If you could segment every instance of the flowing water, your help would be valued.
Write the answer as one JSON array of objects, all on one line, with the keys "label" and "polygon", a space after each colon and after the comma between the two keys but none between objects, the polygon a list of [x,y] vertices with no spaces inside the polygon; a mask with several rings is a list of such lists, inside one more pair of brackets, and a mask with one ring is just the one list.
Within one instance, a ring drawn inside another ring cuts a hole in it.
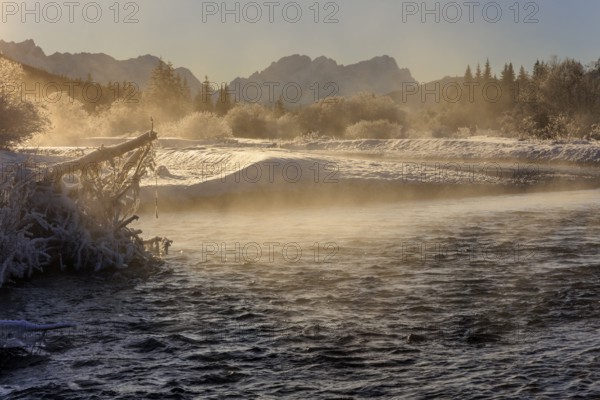
[{"label": "flowing water", "polygon": [[138,278],[123,274],[112,276],[66,275],[46,277],[0,292],[0,319],[76,322],[78,328],[50,335],[46,352],[21,365],[12,365],[0,371],[0,397],[13,399],[46,398],[188,399],[279,398],[305,399],[390,398],[594,398],[600,396],[600,190],[583,190],[566,192],[508,195],[446,200],[341,206],[238,210],[195,210],[147,215],[138,226],[146,231],[165,235],[175,241],[165,265],[158,272]]}]

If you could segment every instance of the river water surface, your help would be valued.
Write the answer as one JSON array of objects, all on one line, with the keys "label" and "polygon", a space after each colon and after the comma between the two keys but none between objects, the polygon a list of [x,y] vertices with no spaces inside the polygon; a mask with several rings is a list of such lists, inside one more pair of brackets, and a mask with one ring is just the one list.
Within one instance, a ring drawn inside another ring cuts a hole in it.
[{"label": "river water surface", "polygon": [[67,275],[43,277],[0,293],[0,319],[23,319],[38,322],[73,321],[78,328],[50,335],[45,353],[25,362],[12,364],[0,371],[0,397],[13,399],[46,398],[266,399],[429,398],[597,398],[600,394],[600,190],[558,192],[364,205],[216,211],[199,209],[143,216],[140,228],[175,240],[170,254],[158,272],[136,278],[124,273],[111,276]]}]

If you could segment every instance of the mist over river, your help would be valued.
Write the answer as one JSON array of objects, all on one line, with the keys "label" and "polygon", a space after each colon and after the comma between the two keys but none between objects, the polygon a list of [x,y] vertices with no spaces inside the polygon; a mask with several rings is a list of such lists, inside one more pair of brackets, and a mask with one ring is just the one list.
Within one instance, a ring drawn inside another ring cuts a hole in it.
[{"label": "mist over river", "polygon": [[91,398],[197,398],[208,399],[241,398],[557,398],[565,396],[600,397],[600,190],[552,192],[340,206],[305,207],[301,206],[245,210],[193,209],[142,216],[138,226],[145,231],[158,232],[175,241],[161,270],[144,277],[121,273],[112,276],[68,275],[42,277],[0,293],[0,319],[76,322],[78,328],[48,336],[46,354],[0,371],[0,393],[3,398],[23,399],[53,396],[68,399]]}]

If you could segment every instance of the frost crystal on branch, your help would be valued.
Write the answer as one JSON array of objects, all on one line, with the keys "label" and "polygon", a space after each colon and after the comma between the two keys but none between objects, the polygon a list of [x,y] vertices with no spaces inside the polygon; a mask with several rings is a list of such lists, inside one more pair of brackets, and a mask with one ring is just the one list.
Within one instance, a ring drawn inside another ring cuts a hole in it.
[{"label": "frost crystal on branch", "polygon": [[[103,270],[144,264],[153,260],[153,255],[145,250],[141,232],[130,228],[129,224],[138,218],[135,213],[139,204],[139,182],[144,175],[155,168],[151,142],[156,138],[156,132],[149,132],[131,141],[112,147],[102,148],[70,163],[69,170],[65,169],[65,164],[58,164],[52,167],[53,173],[44,175],[47,179],[35,180],[22,180],[17,173],[0,183],[0,286],[12,280],[28,277],[37,271],[42,271],[46,268]],[[76,183],[68,188],[62,176],[68,171],[77,175]]]}]

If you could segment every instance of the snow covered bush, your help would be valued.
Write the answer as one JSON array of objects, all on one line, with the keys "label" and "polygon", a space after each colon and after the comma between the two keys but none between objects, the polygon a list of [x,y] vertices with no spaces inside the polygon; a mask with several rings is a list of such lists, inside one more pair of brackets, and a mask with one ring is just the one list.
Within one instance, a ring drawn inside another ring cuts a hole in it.
[{"label": "snow covered bush", "polygon": [[237,104],[234,108],[229,111],[224,119],[231,128],[234,137],[271,139],[278,138],[283,138],[292,139],[303,133],[299,121],[298,116],[291,113],[280,114],[276,111],[265,107],[259,104]]},{"label": "snow covered bush", "polygon": [[68,96],[62,96],[55,101],[45,101],[46,114],[51,123],[51,127],[44,132],[35,136],[34,145],[63,145],[76,146],[81,145],[82,140],[91,137],[106,137],[136,134],[148,130],[151,126],[151,120],[152,112],[138,104],[131,104],[124,101],[117,101],[95,113],[86,112],[85,104]]},{"label": "snow covered bush", "polygon": [[205,112],[194,112],[175,122],[162,125],[158,128],[163,136],[182,137],[192,139],[216,139],[232,137],[232,130],[224,119],[213,113]]},{"label": "snow covered bush", "polygon": [[301,128],[298,121],[298,118],[294,115],[288,113],[278,117],[273,116],[274,119],[269,121],[267,129],[272,132],[275,137],[287,139],[292,139],[302,134]]},{"label": "snow covered bush", "polygon": [[589,138],[596,140],[600,140],[600,124],[594,124],[590,129],[589,136],[588,134]]},{"label": "snow covered bush", "polygon": [[341,137],[345,135],[347,128],[363,121],[370,121],[374,122],[384,120],[392,124],[406,126],[406,114],[394,102],[389,96],[377,96],[371,93],[362,92],[347,98],[337,97],[325,99],[319,102],[302,108],[297,112],[299,123],[303,132],[318,132],[323,135]]},{"label": "snow covered bush", "polygon": [[[99,270],[145,264],[153,258],[146,250],[139,231],[127,226],[138,217],[134,215],[139,201],[139,181],[148,169],[154,169],[151,145],[144,134],[133,141],[120,145],[122,150],[104,148],[92,154],[93,158],[85,156],[73,164],[57,165],[36,175],[19,173],[19,167],[3,175],[4,180],[0,184],[0,287],[8,282],[29,276],[35,272],[50,268],[54,269]],[[73,165],[80,165],[82,171],[69,178],[77,183],[68,187],[62,179],[61,171],[68,174]],[[127,152],[131,143],[136,144],[132,151]]]},{"label": "snow covered bush", "polygon": [[27,98],[23,93],[24,73],[21,66],[14,62],[6,59],[0,56],[0,148],[10,146],[18,143],[30,138],[33,134],[44,131],[48,127],[49,123],[43,112],[42,106]]},{"label": "snow covered bush", "polygon": [[46,102],[47,115],[51,122],[51,128],[42,134],[36,136],[35,144],[40,145],[71,145],[76,146],[80,144],[81,139],[91,136],[96,136],[98,131],[97,120],[91,116],[84,108],[82,103],[67,96],[61,96],[56,102]]},{"label": "snow covered bush", "polygon": [[401,126],[395,123],[392,123],[386,120],[368,121],[363,120],[346,128],[345,137],[349,139],[398,139],[404,137],[403,130]]},{"label": "snow covered bush", "polygon": [[97,128],[96,132],[94,136],[117,136],[147,131],[151,126],[150,119],[153,115],[156,122],[161,120],[155,112],[151,108],[145,107],[140,103],[129,103],[125,101],[114,101],[109,108],[100,112],[95,120],[95,124]]},{"label": "snow covered bush", "polygon": [[35,193],[35,182],[20,182],[16,180],[16,173],[0,183],[0,253],[2,257],[0,261],[0,287],[6,282],[11,279],[29,277],[35,270],[41,270],[50,261],[50,255],[48,254],[49,240],[44,238],[35,237],[34,227],[38,219],[43,218],[43,216],[28,209],[29,201]]},{"label": "snow covered bush", "polygon": [[269,138],[270,134],[267,129],[267,123],[269,119],[268,111],[261,105],[254,103],[251,104],[243,103],[237,105],[229,111],[225,118],[225,120],[232,130],[234,137],[251,138]]}]

